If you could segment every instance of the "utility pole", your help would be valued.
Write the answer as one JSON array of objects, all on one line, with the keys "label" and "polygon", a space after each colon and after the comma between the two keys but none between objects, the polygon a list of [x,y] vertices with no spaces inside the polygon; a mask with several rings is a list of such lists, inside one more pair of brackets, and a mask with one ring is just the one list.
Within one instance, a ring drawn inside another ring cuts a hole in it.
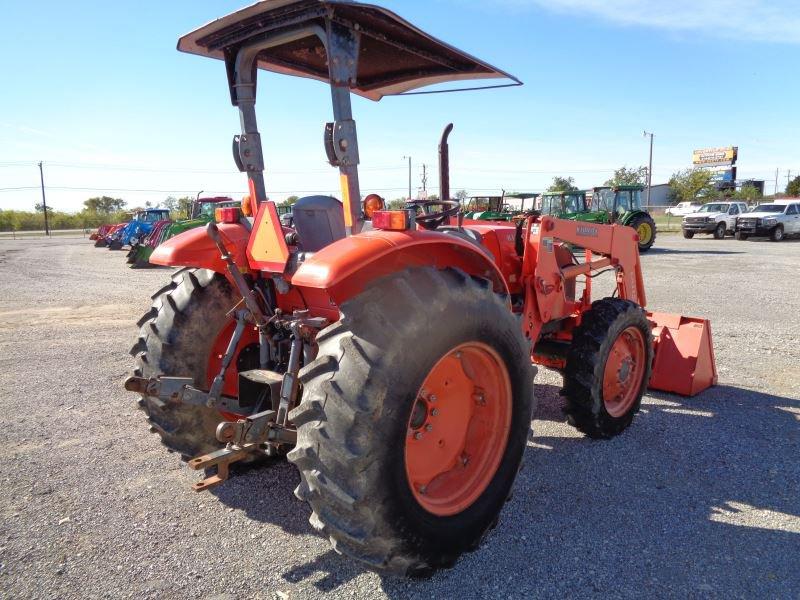
[{"label": "utility pole", "polygon": [[42,197],[42,201],[44,216],[45,233],[47,237],[50,235],[49,230],[48,218],[46,200],[45,194],[45,190],[43,178],[43,163],[40,161],[38,165],[40,172],[41,189]]},{"label": "utility pole", "polygon": [[426,187],[427,181],[427,165],[423,163],[422,168],[422,192],[423,198],[427,199],[427,191]]},{"label": "utility pole", "polygon": [[643,136],[645,137],[650,136],[649,163],[648,170],[647,185],[646,206],[649,212],[650,206],[650,202],[652,182],[652,168],[653,146],[653,140],[654,134],[643,130]]},{"label": "utility pole", "polygon": [[412,200],[411,199],[412,183],[412,169],[411,156],[404,156],[403,158],[408,160],[408,201]]},{"label": "utility pole", "polygon": [[775,195],[777,195],[778,191],[778,184],[779,174],[779,170],[780,169],[776,168],[775,185]]},{"label": "utility pole", "polygon": [[791,182],[791,169],[789,169],[787,173],[787,189],[788,187],[788,186]]}]

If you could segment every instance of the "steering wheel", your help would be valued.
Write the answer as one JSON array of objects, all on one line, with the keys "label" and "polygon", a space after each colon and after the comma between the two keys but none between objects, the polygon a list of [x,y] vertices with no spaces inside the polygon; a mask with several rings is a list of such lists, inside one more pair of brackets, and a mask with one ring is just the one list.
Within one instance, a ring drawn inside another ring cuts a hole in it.
[{"label": "steering wheel", "polygon": [[[418,212],[415,219],[417,224],[428,230],[434,230],[446,222],[449,217],[456,215],[460,209],[460,202],[451,200],[415,200],[406,203],[406,209],[414,209]],[[431,212],[425,212],[430,206],[441,206],[442,210]]]}]

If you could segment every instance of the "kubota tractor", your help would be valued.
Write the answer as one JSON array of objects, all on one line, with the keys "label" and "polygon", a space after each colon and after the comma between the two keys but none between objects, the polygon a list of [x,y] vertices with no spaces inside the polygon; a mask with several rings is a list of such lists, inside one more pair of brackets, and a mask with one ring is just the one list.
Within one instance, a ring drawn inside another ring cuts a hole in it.
[{"label": "kubota tractor", "polygon": [[[644,287],[634,231],[626,227],[561,220],[529,212],[512,223],[458,224],[459,203],[449,200],[447,169],[441,168],[440,201],[417,203],[409,210],[382,210],[380,198],[370,194],[361,207],[358,174],[359,153],[350,93],[374,100],[444,82],[513,77],[430,36],[383,8],[343,0],[266,0],[213,22],[181,38],[179,50],[224,60],[232,102],[239,110],[242,132],[234,138],[234,159],[249,180],[250,195],[241,208],[222,208],[219,222],[175,236],[154,250],[151,263],[182,267],[155,296],[132,351],[137,365],[125,388],[140,393],[139,404],[165,445],[208,474],[194,489],[203,490],[225,481],[231,463],[285,454],[301,473],[296,495],[312,506],[311,524],[331,541],[336,550],[378,570],[415,576],[452,565],[463,552],[477,547],[496,520],[512,488],[530,432],[537,362],[563,371],[567,420],[589,436],[607,439],[629,426],[648,386],[690,395],[714,383],[716,376],[707,321],[646,312]],[[293,207],[293,228],[282,227],[275,204],[266,200],[262,148],[255,111],[257,69],[328,81],[333,101],[333,120],[324,127],[327,159],[340,170],[342,201],[323,196],[302,197]],[[592,277],[605,270],[615,283],[614,296],[591,301]],[[585,247],[585,261],[579,262],[565,244]],[[364,217],[371,218],[371,230],[362,230]]]}]

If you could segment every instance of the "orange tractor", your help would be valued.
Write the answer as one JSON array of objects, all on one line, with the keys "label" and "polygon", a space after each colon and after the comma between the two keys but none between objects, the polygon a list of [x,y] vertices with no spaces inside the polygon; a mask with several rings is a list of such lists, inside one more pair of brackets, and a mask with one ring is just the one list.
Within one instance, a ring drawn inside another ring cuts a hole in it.
[{"label": "orange tractor", "polygon": [[[201,491],[226,480],[231,463],[285,454],[301,473],[296,495],[312,506],[311,524],[330,540],[336,550],[380,571],[417,576],[452,565],[463,552],[476,547],[496,520],[512,488],[529,436],[534,405],[534,362],[562,371],[567,420],[591,438],[610,438],[629,426],[648,387],[691,395],[715,383],[716,373],[707,321],[647,312],[635,230],[627,227],[560,220],[530,212],[509,223],[462,223],[457,202],[449,200],[446,133],[442,141],[441,201],[413,203],[405,210],[384,210],[379,196],[360,197],[356,127],[351,110],[351,92],[373,100],[445,82],[513,77],[430,36],[383,8],[343,0],[266,0],[213,22],[181,38],[178,50],[224,60],[232,102],[239,109],[242,132],[234,138],[234,160],[248,178],[250,193],[240,208],[220,208],[216,223],[178,235],[156,248],[152,263],[182,267],[154,297],[132,351],[138,366],[124,387],[140,394],[139,404],[165,445],[207,474],[194,488]],[[340,171],[342,202],[324,195],[302,198],[293,207],[293,227],[282,226],[275,204],[266,200],[262,152],[255,111],[257,69],[327,81],[332,95],[334,120],[324,127],[327,158]],[[613,296],[591,301],[592,279],[603,271],[613,278]],[[585,248],[578,259],[570,248]]]}]

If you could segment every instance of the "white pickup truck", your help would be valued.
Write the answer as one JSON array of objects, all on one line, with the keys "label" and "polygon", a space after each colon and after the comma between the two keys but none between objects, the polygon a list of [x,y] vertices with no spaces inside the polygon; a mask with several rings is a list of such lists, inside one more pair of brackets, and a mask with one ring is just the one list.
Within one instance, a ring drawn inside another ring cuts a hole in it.
[{"label": "white pickup truck", "polygon": [[751,236],[759,236],[768,237],[774,241],[781,241],[787,236],[800,235],[800,198],[790,200],[778,200],[757,206],[755,210],[742,216],[737,220],[736,229],[736,239],[745,240]]},{"label": "white pickup truck", "polygon": [[743,202],[710,202],[704,205],[695,212],[684,216],[682,223],[682,230],[684,238],[691,239],[697,233],[713,234],[715,239],[723,239],[726,233],[733,235],[735,231],[737,218],[742,214],[747,212],[747,204]]}]

